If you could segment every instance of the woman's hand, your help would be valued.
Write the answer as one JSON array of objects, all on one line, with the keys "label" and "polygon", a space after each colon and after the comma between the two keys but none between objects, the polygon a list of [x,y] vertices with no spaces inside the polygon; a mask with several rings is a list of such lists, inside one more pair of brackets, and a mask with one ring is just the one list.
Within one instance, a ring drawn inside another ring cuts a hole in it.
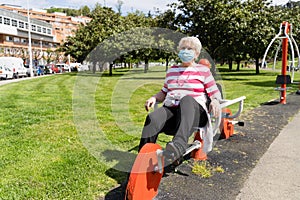
[{"label": "woman's hand", "polygon": [[148,99],[145,103],[145,107],[146,111],[149,111],[150,108],[153,108],[156,102],[156,98],[154,97],[152,97]]},{"label": "woman's hand", "polygon": [[213,99],[210,104],[209,107],[209,113],[213,113],[211,114],[215,117],[219,117],[221,111],[220,106],[220,104],[218,100],[217,99]]}]

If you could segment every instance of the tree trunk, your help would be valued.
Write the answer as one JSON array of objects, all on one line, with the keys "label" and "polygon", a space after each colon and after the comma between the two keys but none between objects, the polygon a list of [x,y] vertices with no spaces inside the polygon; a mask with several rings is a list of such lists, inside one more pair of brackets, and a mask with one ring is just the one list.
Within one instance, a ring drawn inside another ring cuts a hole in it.
[{"label": "tree trunk", "polygon": [[169,61],[169,57],[167,57],[166,60],[166,66],[165,71],[169,70],[168,69]]},{"label": "tree trunk", "polygon": [[109,65],[109,76],[112,76],[113,65],[115,64],[111,63]]},{"label": "tree trunk", "polygon": [[150,60],[146,59],[145,60],[144,73],[147,73],[148,69],[149,61]]},{"label": "tree trunk", "polygon": [[[101,63],[97,62],[98,68],[99,66],[99,71],[102,72],[104,71],[104,67],[105,63]],[[96,65],[96,67],[97,67],[97,66]]]},{"label": "tree trunk", "polygon": [[94,75],[96,72],[96,63],[94,61],[92,64],[92,69]]},{"label": "tree trunk", "polygon": [[232,59],[228,59],[229,70],[232,71],[233,65],[233,63]]},{"label": "tree trunk", "polygon": [[256,65],[255,63],[256,67],[256,74],[257,74],[261,73],[259,71],[259,58],[256,58],[255,61]]},{"label": "tree trunk", "polygon": [[240,61],[237,61],[237,69],[235,70],[240,71]]}]

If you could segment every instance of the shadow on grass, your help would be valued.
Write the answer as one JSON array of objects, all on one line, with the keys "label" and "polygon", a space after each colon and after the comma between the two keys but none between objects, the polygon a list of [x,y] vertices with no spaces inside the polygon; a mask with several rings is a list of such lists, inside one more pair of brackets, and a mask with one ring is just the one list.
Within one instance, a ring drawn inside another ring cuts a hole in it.
[{"label": "shadow on grass", "polygon": [[132,166],[136,157],[136,154],[130,153],[130,151],[137,149],[137,147],[133,147],[129,152],[125,152],[116,150],[108,150],[103,152],[102,154],[106,159],[106,160],[110,162],[113,161],[117,161],[117,164],[112,168],[108,169],[105,173],[105,174],[118,182],[119,186],[114,188],[108,192],[104,199],[107,200],[124,200],[125,196],[125,192],[127,184],[127,180],[128,180],[131,169]]},{"label": "shadow on grass", "polygon": [[[266,72],[262,72],[259,74],[254,73],[256,72],[246,71],[225,71],[220,74],[221,79],[225,81],[235,82],[239,82],[243,81],[243,84],[248,85],[260,87],[269,87],[274,88],[279,86],[275,83],[276,81],[276,77],[278,73],[274,72],[275,73]],[[270,77],[274,77],[274,79],[270,81]],[[265,76],[267,80],[263,81],[263,80]],[[259,81],[254,81],[257,80]]]},{"label": "shadow on grass", "polygon": [[133,80],[162,80],[166,79],[163,77],[127,77],[129,78],[124,78],[122,79]]},{"label": "shadow on grass", "polygon": [[104,72],[103,73],[99,72],[94,73],[90,72],[73,72],[69,73],[65,73],[61,74],[58,75],[67,76],[74,76],[89,77],[120,77],[126,74],[127,73],[116,73],[111,76],[108,73]]},{"label": "shadow on grass", "polygon": [[246,85],[250,85],[260,87],[274,87],[274,88],[278,86],[275,84],[275,80],[273,81],[266,81],[260,82],[250,81],[245,83]]},{"label": "shadow on grass", "polygon": [[[125,75],[136,74],[143,74],[160,73],[165,71],[150,71],[150,70],[146,73],[141,69],[133,69],[135,70],[127,69],[117,69],[113,71],[112,76],[111,74],[110,76],[108,71],[100,72],[98,71],[94,73],[90,71],[76,72],[67,72],[58,74],[56,75],[67,76],[74,76],[91,77],[120,77]],[[133,77],[135,78],[131,77],[127,79],[164,79],[164,77],[147,77],[143,78]]]},{"label": "shadow on grass", "polygon": [[[265,72],[261,72],[258,74],[255,73],[255,71],[247,70],[237,71],[221,70],[218,76],[222,80],[226,81],[230,81],[235,82],[233,81],[241,82],[239,81],[249,82],[249,83],[254,85],[257,83],[252,80],[261,79],[263,79],[263,77],[274,77],[274,82],[270,81],[266,82],[267,84],[267,86],[274,85],[276,79],[276,75],[279,73],[273,72],[275,73]],[[265,83],[259,82],[259,84],[264,84]],[[271,78],[267,78],[268,80]],[[263,86],[265,85],[261,85]]]}]

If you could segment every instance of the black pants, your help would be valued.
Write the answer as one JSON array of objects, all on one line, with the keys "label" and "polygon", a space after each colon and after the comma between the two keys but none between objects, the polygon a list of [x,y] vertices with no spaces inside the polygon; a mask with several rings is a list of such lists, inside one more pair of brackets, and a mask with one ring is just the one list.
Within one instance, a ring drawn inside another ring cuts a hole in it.
[{"label": "black pants", "polygon": [[166,107],[164,106],[157,109],[146,117],[146,120],[143,128],[142,135],[139,146],[139,150],[147,143],[155,143],[159,134],[163,132],[168,135],[174,135],[173,139],[172,141],[177,143],[181,145],[182,147],[187,148],[188,140],[191,135],[195,130],[195,127],[202,127],[206,125],[208,118],[205,110],[192,96],[186,96],[181,99],[178,107]]}]

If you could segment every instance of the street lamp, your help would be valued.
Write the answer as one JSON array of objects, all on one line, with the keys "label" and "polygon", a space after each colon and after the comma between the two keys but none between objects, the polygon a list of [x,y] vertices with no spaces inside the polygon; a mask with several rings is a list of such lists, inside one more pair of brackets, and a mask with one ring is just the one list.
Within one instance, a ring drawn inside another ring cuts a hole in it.
[{"label": "street lamp", "polygon": [[41,61],[41,65],[45,64],[44,63],[43,58],[43,53],[42,44],[42,40],[45,38],[40,38],[40,47]]},{"label": "street lamp", "polygon": [[31,26],[29,12],[29,0],[27,0],[27,12],[28,28],[28,36],[29,44],[28,48],[29,54],[29,63],[30,75],[31,77],[35,76],[33,74],[32,57],[32,53],[31,38]]},{"label": "street lamp", "polygon": [[68,54],[68,62],[69,68],[69,72],[71,72],[71,65],[70,58],[70,54]]}]

